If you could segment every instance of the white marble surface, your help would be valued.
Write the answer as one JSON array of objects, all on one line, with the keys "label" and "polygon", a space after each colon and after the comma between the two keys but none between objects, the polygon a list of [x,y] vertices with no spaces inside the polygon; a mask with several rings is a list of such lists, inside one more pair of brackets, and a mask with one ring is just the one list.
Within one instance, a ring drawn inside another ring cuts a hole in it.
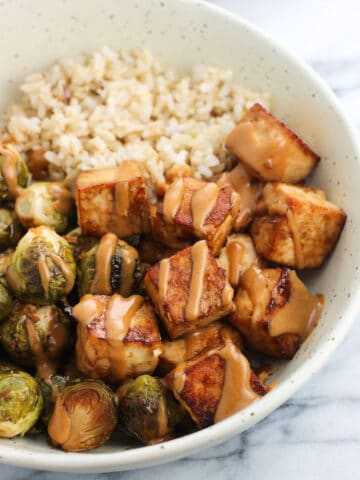
[{"label": "white marble surface", "polygon": [[[98,475],[87,475],[88,480],[121,478],[125,480],[145,479],[150,480],[201,478],[212,480],[242,479],[251,480],[264,479],[319,480],[355,480],[360,478],[358,459],[360,452],[360,368],[360,325],[356,324],[349,336],[322,371],[315,376],[299,393],[274,413],[252,429],[218,447],[204,451],[198,455],[165,465],[138,471]],[[308,61],[330,85],[341,99],[348,114],[360,129],[360,8],[357,0],[304,0],[297,2],[286,0],[213,0],[212,3],[225,7],[249,19]],[[0,465],[0,480],[60,480],[81,478],[81,475],[58,474],[34,471]]]}]

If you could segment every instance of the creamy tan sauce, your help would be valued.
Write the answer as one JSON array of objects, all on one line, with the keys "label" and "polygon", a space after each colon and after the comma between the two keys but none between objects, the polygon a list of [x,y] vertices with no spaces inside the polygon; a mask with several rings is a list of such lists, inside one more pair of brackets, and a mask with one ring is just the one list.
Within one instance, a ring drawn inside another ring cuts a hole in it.
[{"label": "creamy tan sauce", "polygon": [[54,443],[58,445],[62,445],[66,443],[70,437],[71,433],[71,421],[63,401],[59,398],[55,404],[54,411],[50,419],[48,426],[48,432],[50,436]]},{"label": "creamy tan sauce", "polygon": [[168,259],[164,259],[160,261],[159,278],[159,305],[160,311],[164,316],[164,304],[166,304],[167,296],[167,290],[170,271],[171,266],[170,265],[170,260]]},{"label": "creamy tan sauce", "polygon": [[242,271],[244,254],[245,254],[245,248],[240,242],[234,241],[233,242],[229,242],[225,248],[226,253],[229,267],[228,272],[228,279],[232,286],[237,286],[239,283]]},{"label": "creamy tan sauce", "polygon": [[217,352],[226,362],[225,369],[225,377],[221,397],[215,412],[214,423],[220,422],[237,412],[243,409],[260,398],[252,389],[250,380],[251,378],[251,368],[246,358],[231,342],[227,342],[224,347]]},{"label": "creamy tan sauce", "polygon": [[129,245],[125,245],[122,249],[122,254],[121,277],[121,286],[119,292],[122,295],[126,297],[130,295],[133,287],[136,264],[138,258],[138,254],[136,249]]},{"label": "creamy tan sauce", "polygon": [[170,185],[164,196],[163,205],[163,214],[164,218],[167,223],[173,223],[177,213],[180,207],[183,196],[184,184],[182,177]]},{"label": "creamy tan sauce", "polygon": [[196,319],[200,316],[200,307],[202,294],[204,286],[204,279],[208,258],[208,249],[206,241],[200,241],[191,246],[191,260],[192,264],[190,284],[188,300],[185,311],[185,317],[188,322]]},{"label": "creamy tan sauce", "polygon": [[65,288],[66,292],[70,292],[74,285],[75,278],[72,270],[68,264],[59,256],[55,254],[51,253],[50,257],[53,262],[59,269],[64,277],[66,282],[66,286]]},{"label": "creamy tan sauce", "polygon": [[86,325],[95,319],[100,317],[104,311],[104,307],[101,301],[97,298],[92,295],[88,294],[81,298],[79,303],[72,308],[72,314],[75,319],[79,322]]},{"label": "creamy tan sauce", "polygon": [[52,203],[55,210],[59,213],[63,215],[68,215],[72,209],[73,203],[73,198],[71,192],[64,188],[62,184],[53,182],[49,187],[49,192],[52,198]]},{"label": "creamy tan sauce", "polygon": [[198,236],[202,236],[205,232],[204,231],[205,223],[207,218],[215,207],[217,202],[219,191],[219,186],[215,183],[207,183],[200,189],[195,192],[192,197],[191,202],[191,210],[194,230]]},{"label": "creamy tan sauce", "polygon": [[111,284],[111,277],[112,261],[117,245],[118,240],[116,235],[112,233],[107,233],[101,238],[95,254],[95,275],[91,285],[90,292],[93,294],[111,295],[112,291]]},{"label": "creamy tan sauce", "polygon": [[2,175],[7,185],[10,194],[14,199],[19,195],[22,189],[18,184],[17,173],[17,154],[13,148],[9,145],[5,146],[4,145],[0,147],[0,153],[3,157],[2,168]]},{"label": "creamy tan sauce", "polygon": [[252,322],[255,323],[263,318],[268,304],[269,304],[271,297],[271,292],[269,291],[267,279],[265,277],[260,268],[259,268],[252,264],[242,277],[241,281],[243,286],[248,293],[253,305]]},{"label": "creamy tan sauce", "polygon": [[46,260],[44,257],[39,257],[38,262],[38,266],[40,277],[42,287],[44,291],[45,297],[48,298],[49,294],[49,285],[51,278],[51,273],[47,265]]}]

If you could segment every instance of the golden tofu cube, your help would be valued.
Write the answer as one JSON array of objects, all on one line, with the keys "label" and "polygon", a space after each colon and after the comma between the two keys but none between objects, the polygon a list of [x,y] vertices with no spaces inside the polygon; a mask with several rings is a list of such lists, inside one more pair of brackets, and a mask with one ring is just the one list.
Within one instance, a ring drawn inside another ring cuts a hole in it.
[{"label": "golden tofu cube", "polygon": [[211,323],[216,320],[225,316],[233,310],[232,300],[233,296],[233,290],[226,278],[225,272],[218,266],[205,241],[203,240],[154,265],[147,271],[144,282],[146,290],[163,322],[169,336],[172,339],[194,331]]},{"label": "golden tofu cube", "polygon": [[233,234],[228,237],[226,245],[223,247],[217,260],[218,265],[224,270],[231,285],[235,288],[239,285],[241,277],[252,264],[259,266],[264,266],[264,261],[259,258],[257,254],[252,240],[250,236],[246,234]]},{"label": "golden tofu cube", "polygon": [[226,146],[229,151],[240,159],[250,170],[252,174],[266,181],[279,181],[291,183],[298,183],[306,178],[319,160],[318,156],[293,132],[285,125],[259,104],[254,104],[245,114],[226,139]]},{"label": "golden tofu cube", "polygon": [[229,184],[240,196],[240,207],[235,221],[232,230],[239,231],[246,229],[253,217],[255,212],[257,202],[261,194],[263,186],[263,183],[258,181],[252,177],[246,169],[244,165],[239,162],[232,170],[223,172],[216,180],[216,183],[221,187]]},{"label": "golden tofu cube", "polygon": [[166,246],[175,250],[180,250],[185,248],[194,242],[194,236],[191,231],[186,230],[174,223],[169,223],[165,222],[163,212],[162,204],[158,204],[157,206],[151,206],[150,212],[151,230],[154,240]]},{"label": "golden tofu cube", "polygon": [[232,341],[239,349],[242,349],[242,342],[240,333],[230,325],[217,321],[207,326],[176,340],[163,342],[163,351],[159,359],[159,366],[162,370],[167,372],[176,366],[180,362],[190,359],[205,349],[212,347],[220,343],[223,343],[228,340]]},{"label": "golden tofu cube", "polygon": [[343,210],[334,204],[326,200],[324,192],[306,187],[289,185],[281,183],[267,184],[263,191],[263,199],[261,203],[261,212],[254,220],[251,227],[251,233],[257,252],[269,261],[300,269],[320,267],[333,249],[345,224],[346,216]]},{"label": "golden tofu cube", "polygon": [[190,360],[180,363],[166,377],[166,381],[173,391],[175,397],[189,414],[198,427],[203,428],[229,417],[258,400],[265,391],[252,370],[247,359],[232,342],[228,341],[204,351]]},{"label": "golden tofu cube", "polygon": [[76,183],[76,200],[78,212],[78,221],[83,235],[95,236],[99,237],[109,232],[115,233],[120,239],[136,234],[150,231],[150,211],[145,178],[137,162],[133,161],[125,161],[119,167],[99,170],[92,170],[79,173]]},{"label": "golden tofu cube", "polygon": [[156,316],[151,304],[139,295],[133,295],[127,298],[117,294],[110,296],[89,294],[82,297],[79,303],[73,307],[72,313],[77,322],[76,360],[78,369],[88,377],[115,383],[144,374],[152,374],[157,366],[159,356],[162,351],[161,339]]},{"label": "golden tofu cube", "polygon": [[271,268],[261,269],[252,265],[241,278],[241,284],[235,297],[235,311],[229,318],[230,322],[243,334],[249,347],[257,351],[274,357],[285,358],[292,358],[301,344],[310,334],[320,318],[323,304],[323,295],[313,295],[306,287],[297,276],[295,271],[285,268]]},{"label": "golden tofu cube", "polygon": [[191,177],[186,177],[179,179],[172,183],[166,192],[164,198],[162,210],[162,215],[165,223],[178,226],[185,234],[194,236],[198,238],[206,240],[213,254],[217,255],[231,230],[236,219],[240,205],[240,197],[228,184],[220,188],[216,183],[201,181]]}]

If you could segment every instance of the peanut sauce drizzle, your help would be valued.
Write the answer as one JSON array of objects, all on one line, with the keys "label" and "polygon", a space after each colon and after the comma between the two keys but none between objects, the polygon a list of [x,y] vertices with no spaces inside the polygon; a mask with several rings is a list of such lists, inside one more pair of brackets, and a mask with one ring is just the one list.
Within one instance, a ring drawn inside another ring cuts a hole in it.
[{"label": "peanut sauce drizzle", "polygon": [[164,309],[164,304],[166,304],[167,292],[168,281],[171,267],[170,265],[170,261],[167,257],[166,259],[162,259],[160,262],[159,277],[159,303],[160,313],[164,316],[165,316]]},{"label": "peanut sauce drizzle", "polygon": [[71,210],[73,203],[73,198],[71,192],[66,189],[60,182],[53,182],[49,187],[49,192],[52,198],[52,203],[55,210],[59,213],[63,215],[68,215]]},{"label": "peanut sauce drizzle", "polygon": [[46,260],[45,258],[41,256],[38,260],[38,268],[40,276],[41,282],[42,287],[44,291],[45,297],[48,298],[48,293],[49,285],[51,278],[51,273],[47,265]]},{"label": "peanut sauce drizzle", "polygon": [[138,258],[138,253],[136,249],[129,245],[124,245],[122,248],[122,253],[121,276],[121,285],[119,291],[120,294],[126,297],[130,295],[133,285],[134,281],[134,277],[136,266],[136,262]]},{"label": "peanut sauce drizzle", "polygon": [[204,286],[204,277],[206,269],[208,257],[208,248],[205,240],[195,243],[191,248],[191,259],[192,263],[190,284],[188,300],[185,310],[185,316],[186,320],[191,321],[197,319],[200,313],[200,306],[202,294]]},{"label": "peanut sauce drizzle", "polygon": [[271,293],[268,288],[268,283],[266,278],[263,274],[260,268],[259,268],[252,264],[242,277],[242,284],[248,293],[253,304],[252,323],[255,323],[263,318],[268,304],[269,304],[271,297]]},{"label": "peanut sauce drizzle", "polygon": [[245,251],[244,247],[241,243],[236,241],[232,241],[227,244],[226,249],[226,254],[228,261],[228,279],[231,285],[236,286],[239,284],[243,266],[243,259]]},{"label": "peanut sauce drizzle", "polygon": [[226,342],[224,347],[217,352],[225,361],[225,377],[220,400],[217,406],[214,418],[214,423],[220,422],[259,399],[259,397],[252,389],[250,381],[251,377],[251,368],[245,356],[236,348],[234,344],[230,342]]},{"label": "peanut sauce drizzle", "polygon": [[106,233],[101,239],[95,253],[95,275],[90,288],[90,293],[95,294],[111,295],[112,291],[111,284],[111,279],[112,259],[116,249],[118,240],[116,235],[112,233]]},{"label": "peanut sauce drizzle", "polygon": [[62,273],[64,277],[66,282],[66,286],[65,290],[68,292],[73,288],[75,279],[72,270],[66,262],[59,256],[53,253],[50,253],[50,257],[54,264],[59,268]]},{"label": "peanut sauce drizzle", "polygon": [[79,322],[86,325],[93,321],[95,319],[100,317],[103,313],[104,307],[100,300],[94,296],[90,294],[86,294],[81,298],[79,303],[72,308],[72,314],[75,319]]},{"label": "peanut sauce drizzle", "polygon": [[193,194],[191,201],[191,210],[192,214],[193,226],[195,231],[198,236],[202,236],[204,233],[204,229],[205,221],[216,205],[219,191],[219,186],[215,183],[207,183],[200,189]]},{"label": "peanut sauce drizzle", "polygon": [[1,169],[3,177],[7,185],[10,194],[14,198],[18,196],[23,189],[18,185],[17,172],[17,153],[14,148],[10,145],[2,145],[0,148],[0,154],[4,157]]},{"label": "peanut sauce drizzle", "polygon": [[171,184],[165,194],[163,202],[163,214],[164,218],[167,223],[173,223],[176,215],[180,207],[183,195],[184,184],[182,178],[178,179],[178,180]]}]

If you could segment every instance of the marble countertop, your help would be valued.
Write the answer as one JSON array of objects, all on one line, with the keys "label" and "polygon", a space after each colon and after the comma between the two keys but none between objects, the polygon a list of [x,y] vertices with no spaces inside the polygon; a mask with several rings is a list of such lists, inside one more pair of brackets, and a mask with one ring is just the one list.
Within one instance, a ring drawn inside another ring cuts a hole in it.
[{"label": "marble countertop", "polygon": [[[209,480],[224,480],[236,478],[249,480],[268,479],[299,479],[354,480],[360,477],[358,463],[360,451],[360,371],[355,367],[360,364],[360,325],[357,324],[326,366],[294,397],[255,427],[220,446],[206,450],[195,456],[160,466],[137,471],[86,476],[87,480],[100,480],[120,478],[124,480],[146,479],[155,480],[202,478]],[[355,0],[303,0],[295,3],[288,0],[212,0],[213,3],[233,11],[252,21],[310,63],[339,96],[350,118],[360,128],[360,22],[359,3]],[[58,474],[28,470],[0,465],[0,480],[60,480],[85,478],[80,475]]]}]

